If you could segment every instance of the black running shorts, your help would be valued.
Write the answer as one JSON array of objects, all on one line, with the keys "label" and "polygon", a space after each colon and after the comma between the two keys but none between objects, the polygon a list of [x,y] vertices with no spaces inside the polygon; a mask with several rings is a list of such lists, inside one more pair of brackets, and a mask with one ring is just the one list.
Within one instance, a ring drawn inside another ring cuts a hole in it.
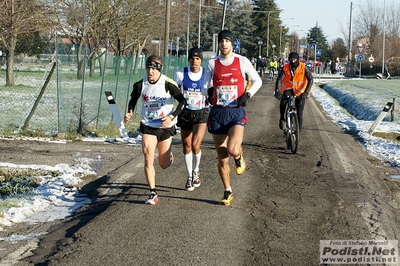
[{"label": "black running shorts", "polygon": [[160,142],[169,138],[172,136],[176,135],[176,131],[175,126],[174,126],[170,128],[155,128],[147,126],[141,123],[140,126],[140,132],[143,134],[155,135],[157,137],[157,141]]},{"label": "black running shorts", "polygon": [[206,108],[199,110],[191,110],[186,108],[179,114],[178,119],[177,126],[181,128],[183,130],[192,130],[193,126],[197,124],[204,123],[206,123],[208,119],[209,112],[208,108]]}]

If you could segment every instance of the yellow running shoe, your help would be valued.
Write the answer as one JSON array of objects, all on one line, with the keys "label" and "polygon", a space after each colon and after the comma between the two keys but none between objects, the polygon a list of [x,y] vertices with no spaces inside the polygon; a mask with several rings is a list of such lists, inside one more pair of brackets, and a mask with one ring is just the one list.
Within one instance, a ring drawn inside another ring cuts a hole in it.
[{"label": "yellow running shoe", "polygon": [[231,202],[233,199],[233,193],[230,191],[225,191],[224,194],[223,198],[221,199],[219,204],[221,205],[230,206]]},{"label": "yellow running shoe", "polygon": [[246,164],[243,158],[243,154],[241,154],[238,159],[234,158],[235,163],[234,166],[235,172],[239,175],[243,174],[246,169]]}]

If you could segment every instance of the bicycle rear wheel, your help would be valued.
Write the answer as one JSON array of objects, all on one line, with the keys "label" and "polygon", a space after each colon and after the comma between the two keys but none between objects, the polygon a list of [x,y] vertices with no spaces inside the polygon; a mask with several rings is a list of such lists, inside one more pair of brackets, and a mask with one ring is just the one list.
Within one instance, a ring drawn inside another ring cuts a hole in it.
[{"label": "bicycle rear wheel", "polygon": [[289,134],[289,143],[290,149],[293,154],[297,153],[299,140],[299,125],[298,118],[296,113],[291,113],[290,116],[290,120],[291,128]]}]

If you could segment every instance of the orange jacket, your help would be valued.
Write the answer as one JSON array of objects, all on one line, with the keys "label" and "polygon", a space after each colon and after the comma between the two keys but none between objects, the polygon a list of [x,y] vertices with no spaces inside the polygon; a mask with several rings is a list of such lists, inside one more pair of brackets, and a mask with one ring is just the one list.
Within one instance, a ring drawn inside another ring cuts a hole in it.
[{"label": "orange jacket", "polygon": [[307,86],[308,82],[306,77],[305,70],[306,65],[304,63],[300,62],[299,61],[299,65],[296,69],[293,78],[290,68],[290,64],[285,64],[283,69],[285,74],[285,75],[282,81],[282,85],[281,88],[282,92],[289,89],[293,89],[294,94],[297,96],[301,95],[305,90]]}]

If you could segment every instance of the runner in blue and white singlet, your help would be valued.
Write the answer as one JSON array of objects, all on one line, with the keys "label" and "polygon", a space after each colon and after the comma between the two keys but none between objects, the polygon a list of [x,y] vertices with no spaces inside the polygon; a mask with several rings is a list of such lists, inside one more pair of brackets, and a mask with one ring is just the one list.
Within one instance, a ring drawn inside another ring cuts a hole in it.
[{"label": "runner in blue and white singlet", "polygon": [[209,112],[208,107],[209,106],[207,97],[202,95],[201,91],[204,83],[204,74],[205,72],[201,65],[203,58],[203,54],[201,48],[190,48],[188,59],[189,63],[189,67],[185,67],[175,73],[174,79],[180,88],[185,98],[187,105],[178,117],[178,121],[177,126],[181,128],[181,137],[183,145],[183,155],[186,168],[188,174],[185,188],[187,191],[191,191],[200,186],[201,182],[199,176],[199,168],[201,156],[201,150],[200,146],[206,132],[206,124]]}]

